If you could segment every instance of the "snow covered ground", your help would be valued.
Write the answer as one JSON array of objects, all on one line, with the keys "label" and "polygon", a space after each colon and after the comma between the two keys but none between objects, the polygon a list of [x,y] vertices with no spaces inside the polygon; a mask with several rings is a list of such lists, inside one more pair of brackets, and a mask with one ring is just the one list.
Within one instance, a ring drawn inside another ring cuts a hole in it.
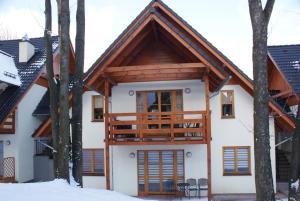
[{"label": "snow covered ground", "polygon": [[55,180],[50,182],[33,183],[19,184],[0,184],[0,200],[19,201],[73,201],[141,201],[141,199],[128,196],[117,192],[97,189],[81,188],[73,187],[63,180]]}]

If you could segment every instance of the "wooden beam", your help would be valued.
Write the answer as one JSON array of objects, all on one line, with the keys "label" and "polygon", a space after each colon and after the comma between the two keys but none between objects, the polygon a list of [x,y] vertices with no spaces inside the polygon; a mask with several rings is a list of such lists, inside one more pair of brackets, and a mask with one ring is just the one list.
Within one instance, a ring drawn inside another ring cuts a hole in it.
[{"label": "wooden beam", "polygon": [[110,57],[106,60],[101,69],[98,70],[94,75],[88,82],[88,84],[90,84],[94,82],[100,74],[104,71],[107,66],[107,64],[111,63],[125,48],[131,41],[135,40],[135,38],[143,29],[152,19],[152,17],[148,17],[143,23],[142,22],[139,26],[130,36]]},{"label": "wooden beam", "polygon": [[178,80],[197,79],[201,79],[202,75],[201,73],[199,74],[192,73],[186,74],[182,74],[179,73],[175,74],[160,74],[153,76],[155,75],[142,75],[134,76],[136,75],[125,76],[119,79],[116,77],[113,78],[119,83],[134,82],[140,82],[159,81],[163,81],[174,80]]},{"label": "wooden beam", "polygon": [[153,16],[153,17],[156,21],[159,24],[170,34],[180,42],[198,58],[202,61],[208,66],[209,66],[211,71],[215,73],[216,75],[222,79],[225,79],[225,75],[224,75],[212,65],[201,55],[193,48],[186,42],[180,37],[160,19],[156,16]]},{"label": "wooden beam", "polygon": [[152,19],[151,24],[153,31],[155,39],[157,42],[159,39],[159,37],[156,25],[155,26],[155,21],[153,20]]},{"label": "wooden beam", "polygon": [[153,141],[134,141],[110,141],[109,144],[112,145],[147,145],[176,145],[193,144],[206,144],[206,140],[204,139],[202,140],[177,140],[171,141],[171,140]]},{"label": "wooden beam", "polygon": [[113,67],[108,67],[105,71],[105,72],[110,73],[115,72],[134,71],[150,70],[167,69],[174,69],[193,68],[206,68],[207,66],[202,63],[180,63],[176,64],[162,64],[144,65],[129,66]]},{"label": "wooden beam", "polygon": [[105,167],[106,185],[106,189],[109,190],[110,190],[110,161],[109,144],[109,131],[108,127],[109,111],[109,83],[106,79],[105,81],[104,93],[105,94],[104,99],[104,110],[105,134]]},{"label": "wooden beam", "polygon": [[210,201],[212,200],[212,196],[211,187],[212,186],[211,181],[211,125],[210,104],[209,85],[209,79],[207,75],[204,76],[205,84],[205,92],[206,110],[206,116],[207,122],[206,126],[206,130],[207,154],[207,163],[208,189],[208,200]]},{"label": "wooden beam", "polygon": [[104,73],[102,76],[103,78],[109,82],[112,86],[116,86],[117,84],[114,79],[109,76],[108,74]]},{"label": "wooden beam", "polygon": [[131,76],[148,75],[152,75],[156,76],[158,74],[167,74],[165,75],[177,73],[179,74],[190,73],[195,73],[197,74],[205,72],[203,71],[205,70],[198,68],[200,69],[192,68],[181,68],[177,69],[165,69],[147,70],[127,71],[110,73],[111,77],[116,77]]},{"label": "wooden beam", "polygon": [[284,96],[287,97],[291,96],[292,94],[293,96],[293,92],[290,88],[290,90],[284,91],[272,96],[273,99]]}]

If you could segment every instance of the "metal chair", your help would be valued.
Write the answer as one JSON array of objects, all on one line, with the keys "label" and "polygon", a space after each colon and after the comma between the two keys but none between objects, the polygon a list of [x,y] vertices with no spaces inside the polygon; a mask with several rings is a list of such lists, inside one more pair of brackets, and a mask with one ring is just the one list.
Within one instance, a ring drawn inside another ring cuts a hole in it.
[{"label": "metal chair", "polygon": [[177,187],[176,191],[177,190],[176,194],[179,196],[180,196],[180,200],[182,200],[182,196],[185,196],[188,188],[189,186],[189,184],[187,183],[177,183]]},{"label": "metal chair", "polygon": [[190,178],[191,179],[187,179],[187,183],[189,184],[187,191],[188,189],[189,200],[190,198],[191,191],[195,191],[196,193],[196,197],[198,192],[198,188],[197,184],[196,179]]},{"label": "metal chair", "polygon": [[199,180],[198,178],[198,193],[200,198],[201,196],[201,190],[204,191],[202,190],[206,191],[204,190],[208,191],[208,179],[204,178],[200,178]]}]

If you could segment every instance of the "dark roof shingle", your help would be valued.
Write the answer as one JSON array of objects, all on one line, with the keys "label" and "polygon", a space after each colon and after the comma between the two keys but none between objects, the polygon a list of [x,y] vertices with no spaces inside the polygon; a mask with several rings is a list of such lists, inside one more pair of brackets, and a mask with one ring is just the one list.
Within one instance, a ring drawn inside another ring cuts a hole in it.
[{"label": "dark roof shingle", "polygon": [[296,44],[298,45],[290,45],[270,46],[269,45],[268,50],[271,56],[276,63],[279,69],[284,75],[288,82],[294,90],[297,95],[300,96],[300,44]]},{"label": "dark roof shingle", "polygon": [[[40,37],[41,38],[31,38],[30,43],[34,45],[35,49],[35,53],[33,57],[26,63],[19,63],[19,45],[20,39],[16,40],[4,40],[0,41],[0,50],[12,55],[20,77],[21,83],[20,87],[15,87],[9,90],[5,90],[0,96],[0,122],[2,122],[11,110],[18,102],[20,98],[24,95],[27,90],[40,73],[45,63],[46,57],[44,38]],[[52,37],[53,45],[53,51],[56,51],[58,47],[58,39],[57,35]]]}]

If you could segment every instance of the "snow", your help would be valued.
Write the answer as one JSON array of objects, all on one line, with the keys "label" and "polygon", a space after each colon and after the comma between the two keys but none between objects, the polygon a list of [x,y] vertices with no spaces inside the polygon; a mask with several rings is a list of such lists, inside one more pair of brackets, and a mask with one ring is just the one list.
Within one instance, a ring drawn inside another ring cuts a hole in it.
[{"label": "snow", "polygon": [[292,66],[296,69],[299,70],[300,68],[300,60],[296,60],[296,61],[291,62]]},{"label": "snow", "polygon": [[291,183],[291,188],[295,189],[297,193],[299,186],[299,179],[295,181],[296,182]]},{"label": "snow", "polygon": [[1,200],[18,201],[72,201],[134,201],[141,201],[141,199],[133,197],[128,196],[123,194],[112,191],[98,189],[80,188],[71,186],[64,180],[55,180],[48,182],[33,183],[15,184],[0,184],[0,190]]},{"label": "snow", "polygon": [[15,65],[13,58],[8,54],[2,51],[0,51],[0,81],[2,81],[6,83],[11,84],[18,86],[21,84],[19,74],[18,76],[18,71]]}]

